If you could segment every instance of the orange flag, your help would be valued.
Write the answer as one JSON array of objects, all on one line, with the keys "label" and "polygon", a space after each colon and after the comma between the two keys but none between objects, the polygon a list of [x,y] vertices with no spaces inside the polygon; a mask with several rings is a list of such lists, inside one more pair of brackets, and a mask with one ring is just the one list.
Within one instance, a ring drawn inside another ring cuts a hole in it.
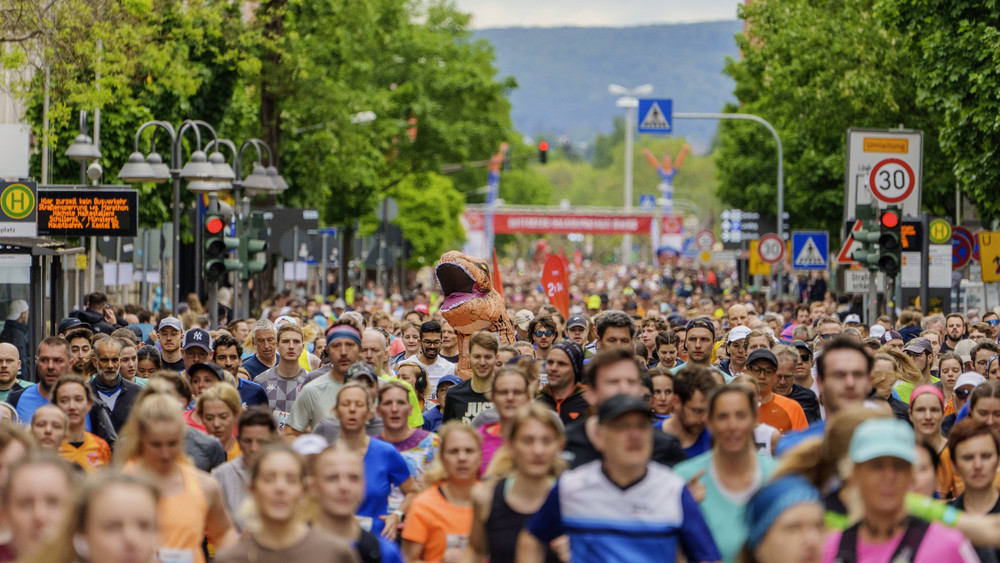
[{"label": "orange flag", "polygon": [[563,258],[557,255],[550,255],[546,261],[543,271],[542,280],[542,284],[550,303],[556,307],[562,314],[564,318],[569,318],[569,294],[568,269]]}]

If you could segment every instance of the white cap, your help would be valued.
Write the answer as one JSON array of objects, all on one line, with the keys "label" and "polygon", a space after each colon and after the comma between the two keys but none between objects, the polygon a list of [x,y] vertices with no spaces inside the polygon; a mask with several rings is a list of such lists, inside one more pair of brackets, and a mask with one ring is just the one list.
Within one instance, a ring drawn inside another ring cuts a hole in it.
[{"label": "white cap", "polygon": [[731,329],[728,335],[727,342],[730,343],[741,340],[747,337],[752,331],[751,329],[745,326],[738,326]]},{"label": "white cap", "polygon": [[851,323],[860,324],[861,322],[859,315],[855,314],[848,314],[844,320],[844,324]]},{"label": "white cap", "polygon": [[21,314],[29,310],[29,307],[26,301],[22,299],[17,299],[11,303],[8,315],[6,320],[15,320],[19,318]]},{"label": "white cap", "polygon": [[300,455],[305,456],[320,453],[328,447],[329,445],[325,438],[317,434],[306,434],[295,439],[292,444],[292,448]]},{"label": "white cap", "polygon": [[970,385],[975,387],[987,381],[986,378],[977,372],[966,372],[960,375],[956,381],[954,389],[958,389],[963,386]]},{"label": "white cap", "polygon": [[882,325],[877,324],[870,326],[869,332],[869,336],[875,338],[881,338],[885,334],[886,330]]}]

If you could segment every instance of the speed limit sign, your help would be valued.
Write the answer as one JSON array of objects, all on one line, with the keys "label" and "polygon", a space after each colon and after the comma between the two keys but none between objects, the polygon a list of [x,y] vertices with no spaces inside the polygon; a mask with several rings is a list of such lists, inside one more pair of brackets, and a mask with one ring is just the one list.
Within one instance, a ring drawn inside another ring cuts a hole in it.
[{"label": "speed limit sign", "polygon": [[702,230],[696,235],[695,239],[696,247],[701,250],[711,250],[712,246],[715,244],[716,240],[714,233],[709,230]]},{"label": "speed limit sign", "polygon": [[758,254],[762,261],[769,263],[777,263],[783,258],[785,249],[784,242],[775,234],[766,234],[759,239],[758,244]]},{"label": "speed limit sign", "polygon": [[914,171],[908,163],[898,158],[889,158],[879,162],[873,167],[869,176],[869,186],[874,196],[881,201],[892,204],[904,201],[913,192],[916,182]]}]

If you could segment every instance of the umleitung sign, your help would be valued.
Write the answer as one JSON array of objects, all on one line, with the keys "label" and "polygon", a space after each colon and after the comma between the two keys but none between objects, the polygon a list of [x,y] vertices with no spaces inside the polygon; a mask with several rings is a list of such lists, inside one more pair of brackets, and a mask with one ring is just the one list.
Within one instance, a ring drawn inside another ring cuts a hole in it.
[{"label": "umleitung sign", "polygon": [[133,190],[98,190],[46,189],[38,187],[38,234],[44,236],[105,236],[132,237],[137,235],[138,217],[138,193]]}]

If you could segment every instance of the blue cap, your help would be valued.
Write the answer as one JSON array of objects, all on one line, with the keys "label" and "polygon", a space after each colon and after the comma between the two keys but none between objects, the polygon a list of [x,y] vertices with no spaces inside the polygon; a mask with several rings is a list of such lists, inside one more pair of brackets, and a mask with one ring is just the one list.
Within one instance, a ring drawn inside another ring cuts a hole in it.
[{"label": "blue cap", "polygon": [[799,504],[813,502],[821,505],[822,501],[818,490],[805,479],[797,474],[777,478],[769,484],[761,488],[748,502],[745,509],[745,518],[747,526],[747,544],[752,549],[756,548],[767,532],[780,515],[790,508]]},{"label": "blue cap", "polygon": [[849,448],[850,459],[855,463],[861,463],[882,457],[894,457],[904,460],[911,464],[915,464],[915,437],[912,427],[905,422],[894,418],[879,418],[866,421],[856,428],[852,437]]},{"label": "blue cap", "polygon": [[448,384],[457,385],[463,382],[461,378],[453,374],[448,374],[443,376],[438,380],[437,387],[440,387],[441,384]]}]

